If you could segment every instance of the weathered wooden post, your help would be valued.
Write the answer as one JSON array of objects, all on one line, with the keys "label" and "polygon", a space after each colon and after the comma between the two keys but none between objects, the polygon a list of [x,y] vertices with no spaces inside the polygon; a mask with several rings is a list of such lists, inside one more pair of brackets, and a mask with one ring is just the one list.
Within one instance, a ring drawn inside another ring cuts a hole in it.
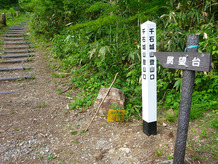
[{"label": "weathered wooden post", "polygon": [[7,26],[6,21],[6,16],[4,12],[2,15],[1,13],[1,19],[0,23],[6,26]]},{"label": "weathered wooden post", "polygon": [[156,88],[156,58],[152,52],[156,52],[156,24],[153,22],[148,21],[142,24],[141,25],[141,60],[142,80],[142,108],[143,114],[143,132],[148,136],[157,134],[157,109]]},{"label": "weathered wooden post", "polygon": [[18,17],[19,16],[19,12],[17,10],[16,12],[16,16]]},{"label": "weathered wooden post", "polygon": [[[185,70],[184,69],[183,76],[182,89],[181,96],[179,113],[178,122],[177,134],[175,147],[174,154],[174,159],[173,163],[176,164],[183,164],[184,162],[186,145],[186,141],[187,139],[189,122],[191,105],[192,99],[193,88],[194,88],[195,71]],[[187,39],[187,43],[186,47],[197,46],[195,47],[189,48],[188,47],[187,52],[198,52],[198,47],[197,47],[199,43],[199,35],[188,35]]]},{"label": "weathered wooden post", "polygon": [[210,71],[211,59],[212,56],[211,53],[197,53],[198,49],[199,37],[198,35],[188,35],[187,40],[187,48],[186,46],[187,51],[187,53],[185,49],[185,53],[181,52],[171,52],[173,53],[165,52],[156,52],[154,53],[155,55],[158,59],[163,67],[168,68],[178,69],[182,69],[184,70],[183,77],[182,90],[180,103],[180,107],[178,121],[177,135],[174,153],[174,159],[173,163],[176,164],[182,164],[184,163],[186,144],[187,136],[188,132],[189,120],[191,106],[193,89],[194,87],[195,71],[203,71],[208,72]]}]

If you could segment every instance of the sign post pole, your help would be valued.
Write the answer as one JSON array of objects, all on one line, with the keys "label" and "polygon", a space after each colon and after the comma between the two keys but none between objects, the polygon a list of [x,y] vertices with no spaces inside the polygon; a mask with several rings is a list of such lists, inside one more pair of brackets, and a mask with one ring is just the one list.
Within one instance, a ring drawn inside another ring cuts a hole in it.
[{"label": "sign post pole", "polygon": [[142,24],[141,25],[141,56],[142,84],[142,96],[143,126],[143,131],[146,135],[150,136],[151,135],[156,135],[157,131],[157,108],[156,87],[156,57],[154,56],[154,52],[156,52],[156,24],[152,22],[148,21]]},{"label": "sign post pole", "polygon": [[182,90],[181,94],[180,107],[178,121],[177,135],[174,153],[174,159],[173,163],[176,164],[183,164],[184,162],[185,153],[187,136],[188,130],[190,113],[192,98],[193,89],[194,87],[195,71],[200,71],[209,72],[211,67],[211,60],[212,56],[211,53],[198,53],[199,36],[197,35],[188,35],[187,40],[187,46],[185,50],[185,53],[181,52],[155,52],[153,53],[157,58],[161,64],[164,68],[180,69],[184,70],[183,75]]},{"label": "sign post pole", "polygon": [[[185,70],[184,71],[182,86],[182,90],[181,94],[180,107],[178,121],[177,135],[174,153],[174,159],[173,163],[176,164],[183,164],[184,162],[185,153],[187,136],[189,123],[190,113],[192,98],[193,89],[194,87],[195,71]],[[194,46],[199,44],[199,35],[188,35],[187,40],[187,47],[189,47]],[[188,52],[197,52],[198,50],[197,46],[192,48],[188,48],[187,51]]]}]

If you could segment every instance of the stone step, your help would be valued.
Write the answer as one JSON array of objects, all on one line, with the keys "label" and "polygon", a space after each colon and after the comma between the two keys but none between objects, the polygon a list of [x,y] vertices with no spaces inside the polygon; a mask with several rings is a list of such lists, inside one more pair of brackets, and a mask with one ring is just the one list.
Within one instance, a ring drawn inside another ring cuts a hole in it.
[{"label": "stone step", "polygon": [[27,31],[23,30],[9,30],[6,32],[19,32],[17,33],[21,32],[19,33],[25,33]]},{"label": "stone step", "polygon": [[23,31],[7,31],[6,34],[23,34],[25,32]]},{"label": "stone step", "polygon": [[17,27],[22,28],[26,26],[26,24],[25,24],[19,24],[15,25],[9,28],[19,28]]},{"label": "stone step", "polygon": [[19,41],[28,40],[26,38],[5,38],[4,41]]},{"label": "stone step", "polygon": [[26,35],[27,34],[4,34],[1,36],[6,37],[22,37]]},{"label": "stone step", "polygon": [[0,81],[5,81],[16,80],[27,79],[31,79],[34,77],[30,76],[19,76],[15,77],[10,77],[0,78]]},{"label": "stone step", "polygon": [[4,56],[0,56],[0,58],[19,58],[28,57],[32,57],[35,55],[33,54],[22,54],[24,55],[20,54],[22,55],[10,55]]},{"label": "stone step", "polygon": [[0,63],[15,63],[28,62],[32,60],[30,59],[24,59],[20,60],[6,60],[0,61]]},{"label": "stone step", "polygon": [[14,30],[24,30],[24,27],[11,27],[13,28],[9,28],[7,29]]},{"label": "stone step", "polygon": [[32,47],[29,46],[21,46],[17,47],[5,47],[5,49],[27,49]]},{"label": "stone step", "polygon": [[[27,48],[34,48],[27,44],[17,44],[15,45],[4,45],[4,49],[16,49],[14,50],[19,49],[25,48],[23,49],[25,50]],[[11,47],[13,48],[10,48]]]},{"label": "stone step", "polygon": [[26,23],[22,23],[20,24],[15,25],[12,27],[20,27],[20,26],[24,27],[24,26],[28,24]]},{"label": "stone step", "polygon": [[7,42],[9,43],[6,42],[3,44],[8,45],[20,45],[27,44],[31,44],[31,42]]},{"label": "stone step", "polygon": [[6,54],[11,53],[30,53],[35,51],[33,50],[18,50],[16,51],[5,51],[2,53],[8,53]]},{"label": "stone step", "polygon": [[0,92],[0,94],[7,94],[20,93],[27,92],[24,90],[16,90],[18,91],[15,90],[13,91],[8,91]]},{"label": "stone step", "polygon": [[7,71],[12,71],[25,70],[29,70],[32,68],[28,67],[18,67],[16,68],[0,68],[0,72]]}]

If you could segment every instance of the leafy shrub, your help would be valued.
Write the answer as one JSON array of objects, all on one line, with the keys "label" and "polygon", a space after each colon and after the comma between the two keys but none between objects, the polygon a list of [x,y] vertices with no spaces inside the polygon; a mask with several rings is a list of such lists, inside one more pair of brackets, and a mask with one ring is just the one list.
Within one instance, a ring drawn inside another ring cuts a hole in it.
[{"label": "leafy shrub", "polygon": [[[157,23],[157,51],[181,52],[185,50],[187,34],[200,34],[199,52],[211,52],[213,56],[212,70],[208,73],[196,72],[195,89],[193,95],[193,106],[191,118],[196,118],[202,115],[204,111],[211,110],[217,107],[217,71],[218,57],[216,21],[215,17],[217,9],[215,0],[197,1],[190,1],[186,0],[182,1],[175,0],[167,1],[148,1],[144,0],[140,1],[136,0],[130,1],[112,1],[112,3],[105,1],[83,1],[58,0],[50,1],[36,0],[31,3],[41,3],[40,7],[36,5],[33,9],[34,13],[32,17],[32,27],[36,35],[43,35],[52,43],[53,51],[53,57],[60,62],[63,71],[65,69],[71,71],[71,82],[75,88],[79,88],[85,98],[79,97],[72,105],[72,109],[82,107],[89,102],[93,101],[97,94],[96,92],[102,87],[110,84],[115,74],[119,71],[119,76],[114,86],[124,91],[127,97],[126,112],[126,118],[128,119],[134,114],[140,117],[140,111],[142,107],[141,100],[141,69],[140,40],[139,25],[149,19]],[[178,113],[182,83],[183,74],[183,70],[174,70],[162,68],[158,62],[157,92],[159,104],[164,108],[173,109]],[[88,103],[88,107],[92,104]]]}]

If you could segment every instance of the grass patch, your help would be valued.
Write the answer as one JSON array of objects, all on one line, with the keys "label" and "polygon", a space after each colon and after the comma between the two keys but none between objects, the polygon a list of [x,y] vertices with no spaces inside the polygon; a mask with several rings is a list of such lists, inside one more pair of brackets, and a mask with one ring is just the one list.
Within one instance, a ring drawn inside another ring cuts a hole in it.
[{"label": "grass patch", "polygon": [[64,78],[65,76],[65,74],[58,74],[54,72],[52,72],[52,77],[60,78]]},{"label": "grass patch", "polygon": [[44,101],[43,103],[38,105],[38,108],[42,108],[46,106],[46,103]]},{"label": "grass patch", "polygon": [[162,156],[164,152],[162,149],[156,149],[155,151],[155,155],[158,157]]},{"label": "grass patch", "polygon": [[70,109],[73,110],[81,110],[83,111],[88,109],[93,103],[93,101],[91,97],[83,97],[79,98],[75,98],[75,101],[70,105]]},{"label": "grass patch", "polygon": [[16,111],[12,110],[11,109],[10,114],[14,114],[15,112]]},{"label": "grass patch", "polygon": [[19,131],[19,128],[15,127],[14,129],[15,131]]},{"label": "grass patch", "polygon": [[79,132],[77,131],[72,131],[70,133],[73,135],[75,135]]},{"label": "grass patch", "polygon": [[175,115],[167,115],[166,118],[167,121],[171,122],[175,122],[177,119]]},{"label": "grass patch", "polygon": [[50,161],[56,158],[57,156],[53,154],[49,156],[48,155],[47,160],[51,160]]},{"label": "grass patch", "polygon": [[216,130],[218,130],[218,116],[216,116],[211,122],[211,126]]},{"label": "grass patch", "polygon": [[198,124],[197,128],[193,129],[194,128],[190,129],[189,134],[188,146],[186,147],[191,149],[191,152],[194,152],[194,154],[192,154],[192,159],[195,160],[214,160],[214,161],[218,159],[218,151],[217,147],[218,141],[217,142],[218,135],[216,127],[217,125],[217,116],[212,112],[208,112],[207,114],[202,116],[201,118],[197,118],[197,120],[195,122]]},{"label": "grass patch", "polygon": [[57,90],[57,94],[59,94],[59,95],[64,93],[62,89],[57,89],[56,92]]}]

